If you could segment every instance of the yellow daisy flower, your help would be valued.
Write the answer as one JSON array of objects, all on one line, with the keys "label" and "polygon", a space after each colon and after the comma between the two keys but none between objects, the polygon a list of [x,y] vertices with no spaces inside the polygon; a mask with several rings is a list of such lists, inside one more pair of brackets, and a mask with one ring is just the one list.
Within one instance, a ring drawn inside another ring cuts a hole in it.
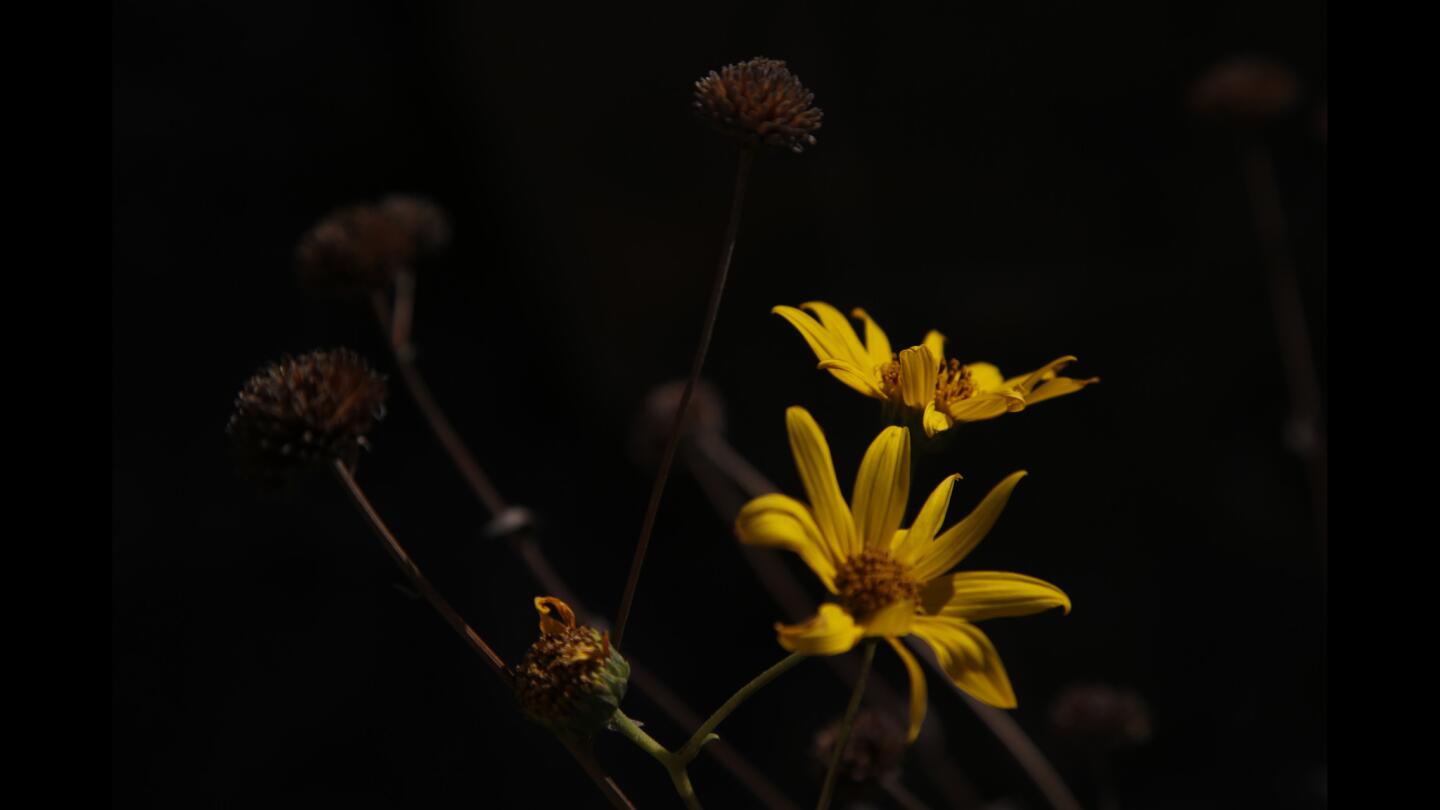
[{"label": "yellow daisy flower", "polygon": [[945,336],[932,329],[921,344],[893,354],[888,337],[863,309],[853,309],[852,316],[864,322],[865,338],[863,345],[853,327],[837,309],[823,302],[809,302],[801,305],[817,317],[795,307],[777,306],[772,309],[798,330],[820,361],[818,366],[860,393],[923,413],[921,422],[928,437],[949,429],[956,423],[990,419],[1048,399],[1077,391],[1100,378],[1081,380],[1058,376],[1058,372],[1077,358],[1063,356],[1027,374],[1007,378],[991,363],[962,364],[944,357]]},{"label": "yellow daisy flower", "polygon": [[986,704],[1012,709],[1017,701],[1002,662],[987,636],[971,622],[998,617],[1026,615],[1058,606],[1069,612],[1071,599],[1057,587],[1039,579],[1015,573],[980,571],[948,573],[988,534],[1024,471],[1014,472],[995,487],[969,516],[940,533],[957,475],[948,476],[927,499],[908,530],[900,528],[908,500],[911,450],[908,428],[887,427],[870,446],[861,463],[850,506],[841,492],[825,437],[807,410],[792,406],[786,415],[790,444],[810,505],[777,493],[756,498],[743,507],[736,521],[737,536],[745,544],[786,549],[798,554],[839,601],[823,604],[814,618],[797,626],[775,625],[783,648],[813,656],[846,653],[866,637],[883,637],[904,661],[911,682],[910,741],[917,737],[926,706],[926,684],[918,663],[899,638],[913,633],[931,645],[941,665],[958,686]]}]

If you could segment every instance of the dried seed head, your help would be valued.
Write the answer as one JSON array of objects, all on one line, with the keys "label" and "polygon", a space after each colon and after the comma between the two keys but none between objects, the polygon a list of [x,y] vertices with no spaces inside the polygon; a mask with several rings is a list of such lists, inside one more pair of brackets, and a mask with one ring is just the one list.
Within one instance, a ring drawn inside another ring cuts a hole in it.
[{"label": "dried seed head", "polygon": [[[685,384],[684,380],[676,380],[654,387],[646,397],[641,410],[636,416],[632,426],[631,439],[631,454],[637,463],[647,466],[658,464],[668,440]],[[724,433],[726,426],[724,402],[716,388],[706,380],[699,379],[693,391],[682,428],[682,438],[703,434]]]},{"label": "dried seed head", "polygon": [[524,711],[533,719],[559,734],[580,739],[589,739],[609,721],[626,693],[630,669],[628,663],[610,644],[608,634],[576,624],[574,614],[565,603],[553,597],[536,597],[535,605],[540,615],[541,636],[531,647],[515,671],[515,692]]},{"label": "dried seed head", "polygon": [[1272,59],[1261,57],[1235,57],[1216,64],[1197,80],[1192,89],[1190,101],[1192,111],[1197,115],[1229,125],[1255,125],[1287,114],[1297,103],[1300,92],[1299,81],[1290,68]]},{"label": "dried seed head", "polygon": [[246,450],[274,466],[285,467],[339,459],[353,465],[359,449],[367,446],[366,435],[383,416],[387,390],[384,378],[372,371],[363,358],[346,348],[332,351],[317,351],[294,358],[288,356],[254,375],[239,393],[226,431]]},{"label": "dried seed head", "polygon": [[414,254],[414,241],[401,222],[377,207],[366,205],[352,205],[332,211],[304,236],[297,247],[296,261],[303,285],[315,289],[350,291],[380,288],[392,281],[396,273],[410,262]]},{"label": "dried seed head", "polygon": [[1050,706],[1050,723],[1056,734],[1077,748],[1103,750],[1145,743],[1151,736],[1151,720],[1148,706],[1138,694],[1105,684],[1082,684],[1069,685],[1055,697]]},{"label": "dried seed head", "polygon": [[419,196],[396,194],[384,198],[379,206],[382,211],[397,223],[410,240],[416,253],[438,252],[448,246],[451,234],[450,223],[443,209],[432,201]]},{"label": "dried seed head", "polygon": [[758,57],[748,61],[726,66],[717,73],[713,71],[696,83],[694,107],[697,113],[719,131],[753,145],[765,144],[799,153],[816,143],[814,132],[821,127],[822,111],[812,105],[813,96],[786,67],[784,61]]},{"label": "dried seed head", "polygon": [[[905,730],[896,718],[882,712],[866,709],[856,715],[851,734],[840,763],[841,774],[848,783],[858,786],[871,781],[880,779],[893,772],[900,766],[907,746]],[[817,733],[812,748],[812,761],[827,769],[839,734],[840,722],[836,720]]]}]

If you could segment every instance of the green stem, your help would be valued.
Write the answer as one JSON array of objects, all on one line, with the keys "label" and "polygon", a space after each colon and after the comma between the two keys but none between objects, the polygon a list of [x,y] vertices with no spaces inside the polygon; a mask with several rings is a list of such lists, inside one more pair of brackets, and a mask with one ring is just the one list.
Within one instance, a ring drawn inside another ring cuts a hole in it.
[{"label": "green stem", "polygon": [[817,810],[828,810],[832,800],[840,765],[863,695],[873,661],[878,639],[872,638],[865,642],[862,665],[859,676],[841,725],[817,807]]},{"label": "green stem", "polygon": [[658,761],[665,767],[679,795],[689,810],[703,810],[688,776],[687,765],[689,760],[684,760],[678,755],[669,751],[641,728],[618,708],[611,720],[612,726],[624,736]]},{"label": "green stem", "polygon": [[751,680],[716,710],[696,731],[687,742],[677,753],[682,760],[687,763],[695,758],[704,744],[718,737],[713,733],[723,720],[756,692],[807,657],[799,653],[792,653]]}]

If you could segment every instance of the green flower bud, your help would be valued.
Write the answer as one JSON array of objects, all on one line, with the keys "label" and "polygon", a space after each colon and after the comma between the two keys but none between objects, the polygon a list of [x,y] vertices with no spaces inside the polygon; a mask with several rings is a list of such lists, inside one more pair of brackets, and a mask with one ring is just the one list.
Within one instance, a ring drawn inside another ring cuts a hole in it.
[{"label": "green flower bud", "polygon": [[588,739],[607,724],[624,697],[630,672],[629,664],[609,643],[608,634],[576,624],[573,612],[565,603],[552,597],[536,597],[535,604],[540,616],[540,637],[531,647],[515,672],[515,690],[520,703],[527,715],[560,735],[583,740]]}]

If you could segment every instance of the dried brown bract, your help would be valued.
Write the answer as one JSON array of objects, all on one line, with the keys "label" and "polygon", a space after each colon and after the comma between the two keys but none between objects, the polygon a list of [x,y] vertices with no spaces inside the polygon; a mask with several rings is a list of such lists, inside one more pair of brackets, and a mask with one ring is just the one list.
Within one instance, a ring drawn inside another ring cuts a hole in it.
[{"label": "dried brown bract", "polygon": [[350,205],[331,212],[304,236],[297,247],[296,262],[303,284],[313,289],[360,290],[381,288],[391,282],[398,271],[411,262],[415,252],[414,240],[402,222],[378,207],[367,205]]},{"label": "dried brown bract", "polygon": [[813,96],[787,68],[784,61],[758,57],[748,61],[726,66],[696,82],[694,110],[719,131],[753,145],[763,144],[799,153],[816,143],[814,132],[820,128],[823,112],[812,104]]},{"label": "dried brown bract", "polygon": [[372,370],[363,358],[346,348],[332,351],[317,351],[294,358],[288,356],[254,375],[239,393],[226,432],[253,456],[280,467],[341,459],[352,466],[361,447],[367,447],[366,436],[384,415],[387,387],[384,378]]},{"label": "dried brown bract", "polygon": [[1197,80],[1191,91],[1190,105],[1194,114],[1231,125],[1252,125],[1283,116],[1294,108],[1300,96],[1300,83],[1290,68],[1272,59],[1260,57],[1235,57],[1216,64]]}]

